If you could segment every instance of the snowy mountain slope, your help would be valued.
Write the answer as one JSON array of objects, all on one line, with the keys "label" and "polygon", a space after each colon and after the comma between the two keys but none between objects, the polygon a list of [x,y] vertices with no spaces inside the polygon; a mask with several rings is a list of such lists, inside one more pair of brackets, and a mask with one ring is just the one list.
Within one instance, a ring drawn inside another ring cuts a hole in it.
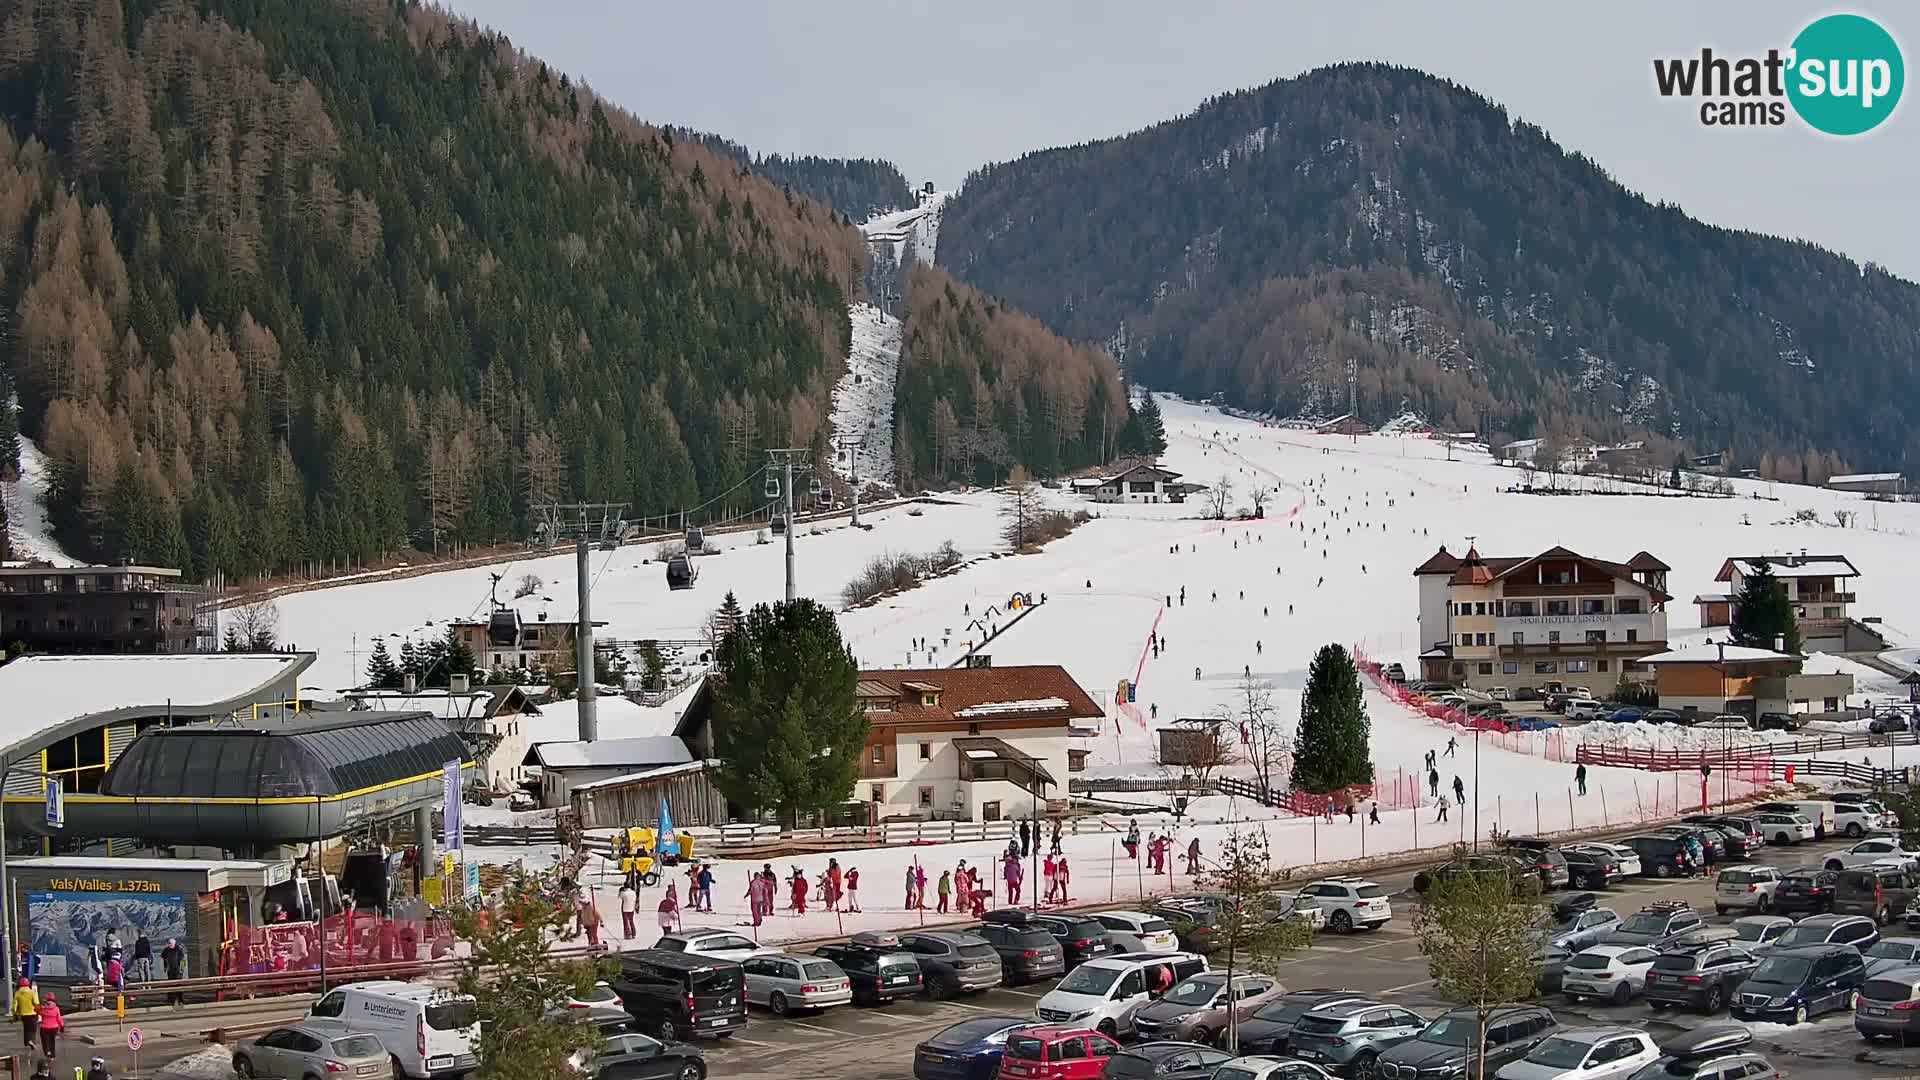
[{"label": "snowy mountain slope", "polygon": [[16,480],[0,484],[0,495],[5,501],[12,551],[15,560],[43,560],[58,566],[75,566],[81,563],[66,554],[54,538],[45,514],[45,499],[51,478],[47,459],[32,440],[21,434],[18,440],[20,456],[20,477]]},{"label": "snowy mountain slope", "polygon": [[857,474],[862,483],[892,484],[894,477],[894,400],[902,332],[900,321],[872,304],[862,303],[851,307],[852,340],[846,371],[833,393],[831,423],[836,437],[862,439],[862,444],[834,457],[835,472],[848,479]]},{"label": "snowy mountain slope", "polygon": [[914,207],[875,216],[860,227],[870,243],[892,243],[895,261],[904,261],[910,246],[914,257],[928,265],[934,265],[943,210],[950,193],[937,192],[921,196],[919,204]]}]

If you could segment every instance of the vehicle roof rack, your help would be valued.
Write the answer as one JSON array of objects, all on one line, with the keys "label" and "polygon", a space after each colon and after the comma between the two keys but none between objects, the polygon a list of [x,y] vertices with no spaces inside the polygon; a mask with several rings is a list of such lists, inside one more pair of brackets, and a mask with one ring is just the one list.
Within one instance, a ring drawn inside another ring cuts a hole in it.
[{"label": "vehicle roof rack", "polygon": [[1646,905],[1641,909],[1645,911],[1671,911],[1692,910],[1692,905],[1684,900],[1657,900]]}]

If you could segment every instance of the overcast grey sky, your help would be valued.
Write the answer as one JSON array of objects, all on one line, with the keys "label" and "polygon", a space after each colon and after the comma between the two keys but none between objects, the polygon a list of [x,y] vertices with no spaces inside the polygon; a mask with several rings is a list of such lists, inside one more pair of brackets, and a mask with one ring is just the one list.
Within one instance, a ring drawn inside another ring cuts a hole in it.
[{"label": "overcast grey sky", "polygon": [[1379,59],[1451,78],[1506,106],[1651,199],[1673,201],[1707,222],[1807,239],[1920,281],[1920,102],[1908,100],[1873,134],[1848,140],[1817,136],[1792,121],[1784,128],[1714,129],[1701,127],[1694,104],[1657,97],[1650,68],[1654,56],[1686,56],[1709,44],[1722,55],[1751,55],[1784,46],[1813,15],[1844,9],[1875,18],[1901,41],[1909,70],[1920,61],[1920,7],[1878,0],[1840,9],[1774,1],[1540,3],[1229,0],[969,0],[937,5],[911,0],[830,0],[817,4],[700,0],[669,4],[615,0],[446,0],[453,9],[506,32],[521,48],[580,78],[644,119],[713,131],[759,151],[889,159],[913,181],[953,187],[974,167],[1037,149],[1121,134],[1190,110],[1206,97],[1341,61]]}]

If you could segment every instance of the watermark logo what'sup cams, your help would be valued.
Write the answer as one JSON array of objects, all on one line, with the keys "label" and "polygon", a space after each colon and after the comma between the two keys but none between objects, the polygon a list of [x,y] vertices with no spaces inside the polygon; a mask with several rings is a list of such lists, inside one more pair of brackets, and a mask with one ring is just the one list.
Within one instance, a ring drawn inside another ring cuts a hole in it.
[{"label": "watermark logo what'sup cams", "polygon": [[1817,19],[1803,27],[1786,49],[1768,49],[1764,56],[1726,57],[1704,47],[1697,56],[1653,60],[1655,85],[1661,97],[1698,99],[1700,124],[1711,127],[1782,126],[1790,113],[1814,130],[1833,136],[1856,136],[1876,129],[1893,115],[1904,90],[1904,63],[1900,47],[1891,34],[1874,20],[1855,14],[1832,14]]}]

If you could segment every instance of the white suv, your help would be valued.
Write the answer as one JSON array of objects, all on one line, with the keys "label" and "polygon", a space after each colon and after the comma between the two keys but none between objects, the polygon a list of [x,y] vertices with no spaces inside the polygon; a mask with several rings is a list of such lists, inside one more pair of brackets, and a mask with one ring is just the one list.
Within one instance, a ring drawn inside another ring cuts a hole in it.
[{"label": "white suv", "polygon": [[1195,974],[1209,970],[1205,958],[1181,951],[1096,958],[1078,965],[1050,991],[1043,995],[1035,1007],[1035,1019],[1043,1024],[1091,1028],[1112,1038],[1132,1032],[1132,1011],[1150,1001],[1159,976],[1155,968],[1168,968],[1164,984],[1170,987]]},{"label": "white suv", "polygon": [[1607,704],[1596,699],[1568,699],[1565,714],[1569,720],[1598,720],[1606,718],[1610,710]]},{"label": "white suv", "polygon": [[1387,891],[1374,882],[1355,877],[1324,878],[1300,889],[1301,895],[1314,897],[1326,914],[1326,926],[1338,933],[1347,933],[1357,929],[1372,929],[1386,924],[1393,917]]},{"label": "white suv", "polygon": [[1733,909],[1765,912],[1771,909],[1775,892],[1782,876],[1778,867],[1754,864],[1744,864],[1721,869],[1716,878],[1714,901],[1716,913],[1724,915]]}]

